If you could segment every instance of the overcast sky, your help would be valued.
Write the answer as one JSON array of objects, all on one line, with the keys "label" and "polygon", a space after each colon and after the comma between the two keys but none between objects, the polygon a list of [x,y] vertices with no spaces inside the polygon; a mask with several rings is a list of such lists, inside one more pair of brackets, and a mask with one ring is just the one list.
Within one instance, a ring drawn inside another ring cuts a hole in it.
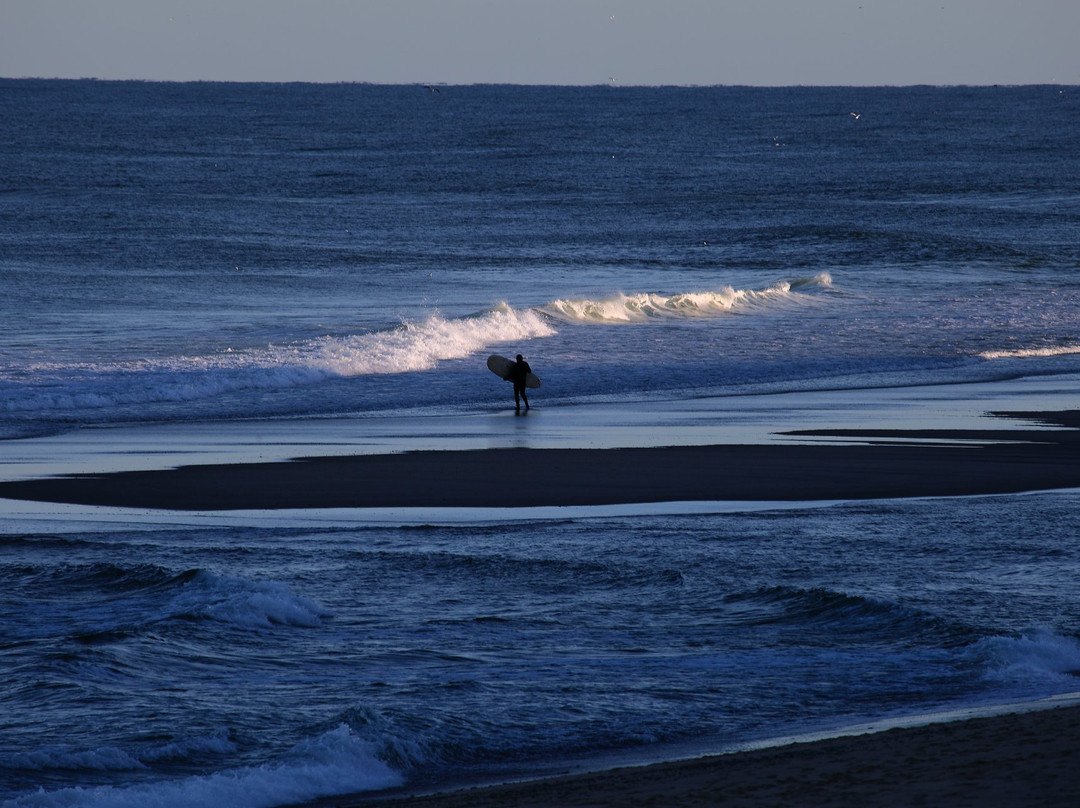
[{"label": "overcast sky", "polygon": [[0,77],[92,77],[110,79],[413,83],[637,84],[863,85],[1080,83],[1080,0],[538,0],[0,0]]}]

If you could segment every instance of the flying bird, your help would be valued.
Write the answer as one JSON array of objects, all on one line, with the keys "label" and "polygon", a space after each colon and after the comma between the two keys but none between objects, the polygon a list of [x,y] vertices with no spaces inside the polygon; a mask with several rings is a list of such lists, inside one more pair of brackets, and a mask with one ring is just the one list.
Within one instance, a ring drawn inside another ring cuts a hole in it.
[{"label": "flying bird", "polygon": [[857,120],[861,119],[861,113],[851,112],[848,114]]}]

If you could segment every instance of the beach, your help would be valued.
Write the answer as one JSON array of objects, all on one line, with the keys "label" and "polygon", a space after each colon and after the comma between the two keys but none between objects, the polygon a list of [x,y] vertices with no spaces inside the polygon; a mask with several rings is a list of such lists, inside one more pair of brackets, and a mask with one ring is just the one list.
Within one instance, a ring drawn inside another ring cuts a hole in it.
[{"label": "beach", "polygon": [[[729,500],[772,503],[986,495],[1080,487],[1080,411],[995,412],[981,428],[888,428],[856,421],[857,426],[785,430],[772,442],[677,446],[412,450],[254,462],[198,463],[176,467],[63,474],[0,482],[0,497],[125,509],[225,513],[229,511],[316,513],[327,508],[362,514],[366,509],[395,508],[431,513],[443,509],[518,509]],[[871,726],[837,737],[812,737],[743,751],[697,756],[635,765],[595,761],[559,766],[554,774],[494,784],[481,779],[439,784],[434,792],[409,778],[401,788],[349,794],[300,803],[307,808],[378,806],[407,808],[522,808],[664,806],[822,806],[978,806],[984,808],[1075,805],[1080,786],[1080,705],[1060,697],[981,717],[908,718],[915,726]]]},{"label": "beach", "polygon": [[813,442],[801,443],[571,449],[514,448],[428,451],[307,458],[284,462],[201,464],[176,468],[73,475],[0,483],[0,497],[88,505],[192,511],[405,507],[506,508],[704,501],[808,501],[995,494],[1080,487],[1080,432],[1071,428],[1077,421],[1076,411],[1008,414],[1058,428],[954,430],[820,429],[789,433]]},{"label": "beach", "polygon": [[311,804],[320,808],[362,806],[425,808],[588,808],[651,806],[758,808],[765,806],[802,806],[818,808],[893,808],[922,805],[956,808],[1018,808],[1075,806],[1080,791],[1080,707],[1070,706],[945,722],[692,759],[435,794],[329,800]]},{"label": "beach", "polygon": [[[1000,413],[1041,428],[935,429],[807,429],[784,433],[805,442],[590,449],[515,448],[427,451],[303,458],[291,461],[186,465],[176,468],[81,474],[0,483],[0,497],[90,505],[192,511],[358,508],[516,508],[707,500],[799,501],[998,494],[1080,486],[1080,411]],[[420,808],[554,808],[558,806],[882,806],[937,805],[997,808],[1074,805],[1080,790],[1080,707],[1071,705],[1013,712],[788,743],[753,750],[427,793],[407,789],[304,803],[315,808],[355,806],[416,806]]]},{"label": "beach", "polygon": [[[1038,429],[999,428],[934,430],[865,428],[792,430],[790,443],[588,449],[509,448],[364,454],[258,463],[195,464],[177,468],[71,475],[0,483],[0,496],[90,505],[177,510],[368,508],[510,508],[706,500],[798,501],[994,494],[1080,486],[1080,465],[1077,461],[1080,411],[1000,413]],[[539,779],[422,793],[416,787],[304,803],[310,806],[414,806],[426,808],[553,808],[557,806],[881,806],[938,805],[995,808],[1074,805],[1080,792],[1080,706],[1051,704],[997,715],[943,721],[777,745],[745,751],[595,771],[578,770]]]}]

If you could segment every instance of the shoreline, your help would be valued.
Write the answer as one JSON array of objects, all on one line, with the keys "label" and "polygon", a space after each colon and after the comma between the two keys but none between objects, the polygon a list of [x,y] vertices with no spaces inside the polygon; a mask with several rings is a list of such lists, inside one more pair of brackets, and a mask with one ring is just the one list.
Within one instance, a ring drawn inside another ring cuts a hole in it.
[{"label": "shoreline", "polygon": [[766,805],[794,805],[824,808],[887,808],[919,804],[997,808],[1027,808],[1031,806],[1073,806],[1080,786],[1080,707],[1072,697],[1065,706],[1055,705],[1055,700],[1003,707],[1006,712],[792,742],[781,745],[640,765],[633,765],[489,785],[456,788],[437,792],[395,791],[346,795],[303,803],[304,808],[550,808],[574,806],[597,808],[632,808],[636,806],[724,806],[728,808],[759,808]]},{"label": "shoreline", "polygon": [[1080,487],[1080,411],[997,414],[1040,422],[1040,429],[920,430],[842,429],[777,432],[793,439],[790,443],[701,445],[623,448],[504,448],[412,451],[388,454],[354,454],[265,462],[206,464],[164,469],[90,473],[0,482],[0,499],[180,511],[212,511],[357,508],[507,508],[708,501],[787,502],[1001,494]]}]

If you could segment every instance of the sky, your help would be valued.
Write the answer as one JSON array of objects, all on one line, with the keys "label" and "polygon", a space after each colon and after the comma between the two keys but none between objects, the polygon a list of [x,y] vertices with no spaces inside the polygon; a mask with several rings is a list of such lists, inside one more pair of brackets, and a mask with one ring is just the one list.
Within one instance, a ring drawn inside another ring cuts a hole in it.
[{"label": "sky", "polygon": [[743,85],[1080,84],[1080,0],[582,0],[0,0],[0,77],[95,78],[104,79],[496,84]]}]

